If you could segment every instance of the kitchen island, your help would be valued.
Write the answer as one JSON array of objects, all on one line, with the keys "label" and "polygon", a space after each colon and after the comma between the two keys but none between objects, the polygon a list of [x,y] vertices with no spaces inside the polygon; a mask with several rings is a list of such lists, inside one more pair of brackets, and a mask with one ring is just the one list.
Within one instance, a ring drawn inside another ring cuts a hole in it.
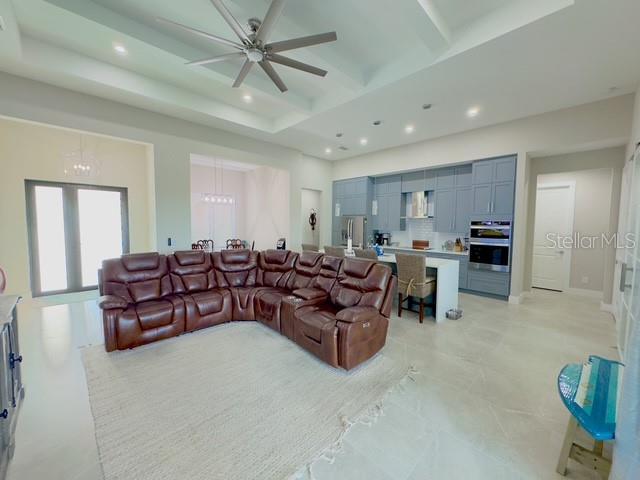
[{"label": "kitchen island", "polygon": [[[436,276],[436,301],[435,316],[436,322],[443,322],[446,318],[446,311],[458,308],[459,268],[459,261],[454,259],[438,258],[424,256],[424,263],[429,275]],[[396,259],[395,254],[386,253],[378,258],[378,262],[390,264],[395,271]],[[416,255],[417,260],[421,258]]]}]

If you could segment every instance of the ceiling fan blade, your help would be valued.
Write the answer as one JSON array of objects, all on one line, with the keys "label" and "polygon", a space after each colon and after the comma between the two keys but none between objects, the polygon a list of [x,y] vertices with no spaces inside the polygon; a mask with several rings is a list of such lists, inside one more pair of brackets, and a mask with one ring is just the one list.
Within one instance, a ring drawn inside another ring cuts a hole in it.
[{"label": "ceiling fan blade", "polygon": [[337,40],[337,36],[336,32],[326,32],[328,33],[319,34],[271,43],[266,45],[267,50],[270,52],[276,53],[324,43],[336,41]]},{"label": "ceiling fan blade", "polygon": [[311,65],[306,64],[277,54],[272,54],[268,56],[268,60],[272,62],[306,72],[323,77],[329,72]]},{"label": "ceiling fan blade", "polygon": [[211,2],[221,15],[227,23],[234,31],[238,37],[242,40],[243,43],[250,43],[250,39],[240,24],[232,15],[225,5],[223,4],[221,0],[210,0]]},{"label": "ceiling fan blade", "polygon": [[157,17],[156,20],[160,22],[175,26],[189,32],[203,37],[225,45],[235,48],[240,49],[244,49],[244,46],[236,42],[231,41],[203,31],[195,29],[179,23],[161,17]]},{"label": "ceiling fan blade", "polygon": [[191,61],[185,64],[188,65],[205,65],[224,61],[235,58],[240,58],[240,57],[244,58],[247,56],[242,52],[236,52],[206,59]]},{"label": "ceiling fan blade", "polygon": [[269,61],[264,60],[258,63],[265,72],[271,79],[282,93],[286,92],[288,89]]},{"label": "ceiling fan blade", "polygon": [[280,16],[287,0],[273,0],[263,21],[257,33],[256,40],[263,43],[266,43],[271,34],[276,22]]},{"label": "ceiling fan blade", "polygon": [[238,88],[243,82],[247,75],[251,69],[254,63],[250,61],[247,59],[243,65],[241,70],[238,75],[233,85],[233,88]]}]

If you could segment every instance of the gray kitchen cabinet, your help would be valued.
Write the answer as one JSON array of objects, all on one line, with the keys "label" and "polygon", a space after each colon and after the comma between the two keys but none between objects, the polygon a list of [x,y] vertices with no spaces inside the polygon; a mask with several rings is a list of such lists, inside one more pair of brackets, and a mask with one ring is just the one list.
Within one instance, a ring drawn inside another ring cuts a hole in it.
[{"label": "gray kitchen cabinet", "polygon": [[435,195],[435,223],[434,228],[436,232],[445,233],[449,233],[453,231],[455,218],[455,189],[449,189],[447,190],[436,190]]},{"label": "gray kitchen cabinet", "polygon": [[401,175],[391,175],[393,176],[379,177],[375,179],[375,196],[380,195],[396,193],[401,193]]},{"label": "gray kitchen cabinet", "polygon": [[468,164],[455,167],[454,174],[455,187],[467,187],[472,185],[472,174],[473,168],[472,164]]},{"label": "gray kitchen cabinet", "polygon": [[492,214],[509,215],[513,214],[514,204],[514,185],[513,181],[508,181],[506,182],[494,183],[492,187]]},{"label": "gray kitchen cabinet", "polygon": [[425,171],[419,171],[417,172],[413,172],[402,174],[401,179],[401,193],[410,193],[424,191],[426,190],[425,185]]},{"label": "gray kitchen cabinet", "polygon": [[339,199],[341,206],[341,215],[367,215],[367,208],[366,195],[353,195]]},{"label": "gray kitchen cabinet", "polygon": [[473,194],[473,215],[512,215],[514,206],[516,165],[516,156],[504,157],[474,162],[472,172]]},{"label": "gray kitchen cabinet", "polygon": [[451,167],[447,167],[435,170],[436,180],[436,184],[435,186],[436,190],[453,188],[455,185],[455,168]]},{"label": "gray kitchen cabinet", "polygon": [[436,170],[432,169],[433,170],[426,170],[425,173],[425,178],[424,191],[432,191],[436,189]]},{"label": "gray kitchen cabinet", "polygon": [[389,232],[401,230],[401,193],[394,193],[390,194],[385,194],[376,196],[377,204],[377,214],[374,218],[374,224],[376,229],[382,232]]},{"label": "gray kitchen cabinet", "polygon": [[470,221],[473,208],[473,187],[455,188],[455,214],[454,219],[453,232],[465,235],[469,234]]},{"label": "gray kitchen cabinet", "polygon": [[467,279],[467,289],[472,291],[505,297],[509,296],[510,290],[510,274],[502,272],[494,272],[486,270],[477,270],[469,268]]},{"label": "gray kitchen cabinet", "polygon": [[473,185],[486,184],[497,182],[510,181],[514,181],[516,172],[516,156],[510,156],[473,162],[472,177],[472,181]]},{"label": "gray kitchen cabinet", "polygon": [[472,181],[473,185],[489,184],[493,182],[495,165],[494,166],[493,160],[484,160],[482,161],[478,161],[473,163],[472,172]]},{"label": "gray kitchen cabinet", "polygon": [[492,185],[490,182],[489,184],[475,185],[472,188],[473,202],[473,206],[472,210],[474,215],[487,215],[491,213]]},{"label": "gray kitchen cabinet", "polygon": [[516,173],[516,156],[511,156],[509,157],[500,158],[494,160],[494,175],[493,180],[494,182],[515,181]]}]

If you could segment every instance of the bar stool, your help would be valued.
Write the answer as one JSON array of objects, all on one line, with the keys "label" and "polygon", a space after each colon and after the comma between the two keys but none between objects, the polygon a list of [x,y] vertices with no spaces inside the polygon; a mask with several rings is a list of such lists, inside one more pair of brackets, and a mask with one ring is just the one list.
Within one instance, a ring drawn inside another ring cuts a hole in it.
[{"label": "bar stool", "polygon": [[[424,312],[424,299],[434,294],[436,290],[436,278],[426,275],[425,257],[421,255],[401,254],[396,252],[395,257],[396,257],[398,281],[398,315],[400,318],[403,310],[411,310],[412,302],[411,297],[419,297],[419,322],[423,324]],[[402,304],[406,299],[408,303],[407,309]]]},{"label": "bar stool", "polygon": [[336,257],[340,258],[345,257],[345,250],[343,247],[339,247],[325,246],[324,249],[324,253],[329,256]]},{"label": "bar stool", "polygon": [[353,250],[356,258],[361,258],[374,260],[378,260],[378,256],[375,250],[373,249],[366,249],[354,248]]}]

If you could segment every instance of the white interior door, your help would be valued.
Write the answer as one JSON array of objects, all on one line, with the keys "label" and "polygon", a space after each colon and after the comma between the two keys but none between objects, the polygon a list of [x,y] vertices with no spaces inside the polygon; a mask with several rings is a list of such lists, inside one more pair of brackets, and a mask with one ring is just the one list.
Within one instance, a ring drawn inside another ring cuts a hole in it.
[{"label": "white interior door", "polygon": [[571,249],[561,244],[557,240],[563,237],[572,235],[573,229],[575,186],[571,184],[564,184],[560,185],[539,185],[537,189],[533,253],[532,276],[532,287],[561,291],[568,289],[569,283]]}]

